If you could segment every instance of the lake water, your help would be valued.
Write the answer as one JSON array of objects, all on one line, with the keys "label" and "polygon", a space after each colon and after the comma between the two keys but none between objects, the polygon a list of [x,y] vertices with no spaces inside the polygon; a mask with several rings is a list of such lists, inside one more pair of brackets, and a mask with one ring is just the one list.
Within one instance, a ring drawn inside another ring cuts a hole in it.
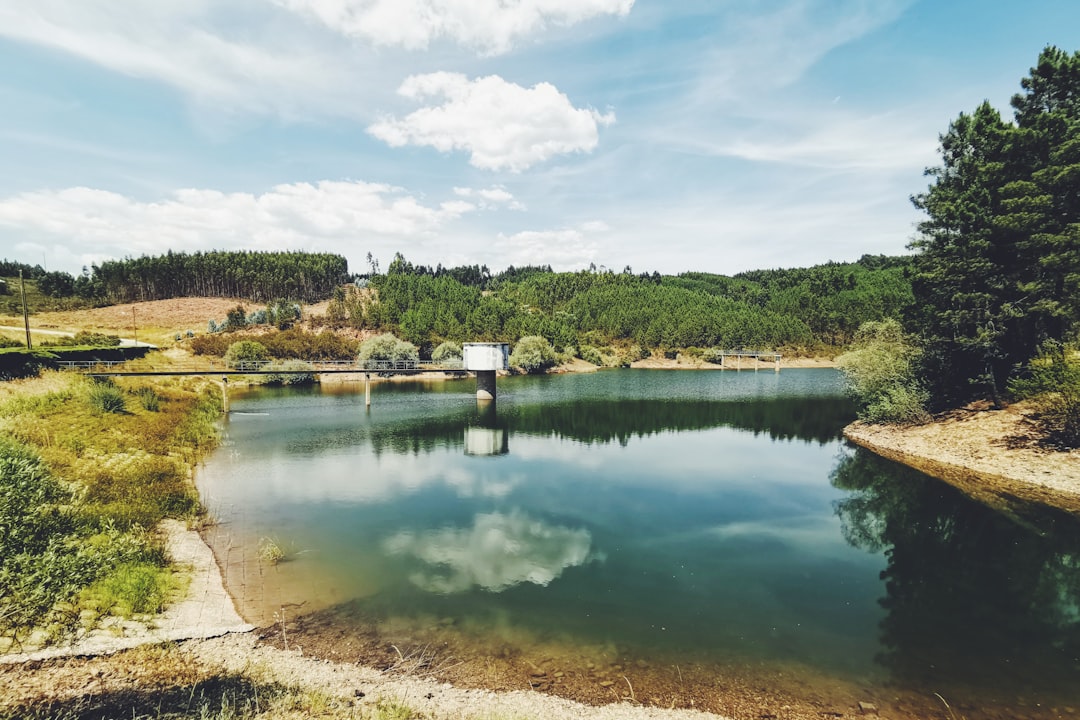
[{"label": "lake water", "polygon": [[[209,536],[244,615],[263,625],[310,616],[334,654],[356,636],[394,647],[429,630],[444,643],[473,641],[474,652],[543,660],[570,649],[625,673],[630,661],[647,684],[661,673],[708,668],[709,678],[729,673],[745,686],[784,679],[793,694],[821,691],[823,708],[863,693],[899,712],[907,697],[947,696],[967,717],[1064,716],[1080,704],[1080,527],[1073,516],[1033,508],[1010,516],[980,505],[938,481],[846,445],[839,431],[853,416],[837,373],[827,370],[736,372],[620,370],[590,374],[500,379],[497,405],[477,407],[474,381],[384,383],[374,386],[372,407],[365,409],[362,385],[234,392],[223,445],[198,472],[199,489],[217,525]],[[273,542],[287,558],[274,566],[258,559],[258,548]],[[581,663],[582,685],[602,677]],[[819,689],[835,681],[840,700]]]}]

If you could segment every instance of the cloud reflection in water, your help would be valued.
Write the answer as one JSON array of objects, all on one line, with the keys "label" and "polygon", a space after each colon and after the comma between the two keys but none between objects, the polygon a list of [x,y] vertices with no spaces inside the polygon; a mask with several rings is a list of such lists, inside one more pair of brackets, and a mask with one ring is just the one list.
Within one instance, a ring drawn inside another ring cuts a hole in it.
[{"label": "cloud reflection in water", "polygon": [[412,556],[433,567],[430,571],[419,571],[410,576],[410,580],[420,588],[432,593],[455,593],[478,587],[496,593],[525,582],[546,586],[561,575],[566,568],[582,565],[590,561],[591,535],[587,530],[553,526],[516,510],[510,513],[476,514],[471,528],[444,528],[422,533],[402,532],[384,540],[384,548],[390,554]]}]

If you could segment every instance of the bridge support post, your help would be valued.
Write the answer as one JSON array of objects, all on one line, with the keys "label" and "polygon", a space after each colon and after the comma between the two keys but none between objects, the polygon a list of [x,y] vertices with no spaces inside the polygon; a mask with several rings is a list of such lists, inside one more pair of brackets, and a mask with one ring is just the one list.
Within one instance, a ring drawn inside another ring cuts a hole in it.
[{"label": "bridge support post", "polygon": [[496,370],[476,370],[477,386],[476,396],[478,401],[492,401],[496,399]]},{"label": "bridge support post", "polygon": [[222,395],[222,410],[223,414],[228,414],[229,412],[228,376],[223,376],[221,381]]},{"label": "bridge support post", "polygon": [[365,406],[370,408],[371,404],[371,396],[370,377],[370,373],[365,373]]},{"label": "bridge support post", "polygon": [[781,355],[777,354],[775,357],[775,372],[779,373],[781,368],[780,362],[781,358]]}]

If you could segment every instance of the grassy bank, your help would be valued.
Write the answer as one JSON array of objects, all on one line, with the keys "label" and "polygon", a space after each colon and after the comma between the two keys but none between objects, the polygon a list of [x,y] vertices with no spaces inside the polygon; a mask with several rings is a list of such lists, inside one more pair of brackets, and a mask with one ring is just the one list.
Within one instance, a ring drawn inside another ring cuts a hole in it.
[{"label": "grassy bank", "polygon": [[212,383],[196,380],[168,380],[151,384],[144,379],[103,382],[72,374],[48,372],[40,377],[0,385],[0,650],[40,645],[80,635],[108,615],[131,616],[156,613],[178,585],[152,528],[163,518],[194,520],[201,510],[192,480],[192,467],[216,442],[215,422],[220,402]]}]

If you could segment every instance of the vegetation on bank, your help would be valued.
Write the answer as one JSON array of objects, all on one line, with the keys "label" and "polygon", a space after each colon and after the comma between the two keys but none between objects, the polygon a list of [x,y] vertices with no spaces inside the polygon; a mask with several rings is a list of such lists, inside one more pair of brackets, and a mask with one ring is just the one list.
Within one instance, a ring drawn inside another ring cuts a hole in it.
[{"label": "vegetation on bank", "polygon": [[[1007,121],[986,101],[971,114],[961,113],[940,138],[941,165],[926,170],[933,183],[912,202],[927,215],[914,242],[911,275],[913,299],[903,320],[910,335],[890,353],[882,344],[876,347],[884,367],[905,366],[905,373],[876,372],[876,379],[891,383],[889,391],[864,383],[868,370],[856,354],[843,359],[867,420],[909,420],[918,415],[915,401],[925,392],[927,410],[940,410],[984,398],[999,408],[1008,397],[1033,401],[1048,433],[1070,446],[1080,445],[1080,371],[1075,353],[1080,329],[1080,188],[1080,54],[1047,47],[1021,83],[1022,91],[1013,97],[1014,120]],[[904,409],[881,411],[886,394],[893,400],[905,396]]]},{"label": "vegetation on bank", "polygon": [[21,382],[0,403],[0,573],[0,642],[16,647],[27,641],[49,641],[82,633],[106,615],[132,615],[156,612],[174,587],[162,546],[151,531],[162,518],[194,519],[201,510],[191,476],[192,465],[216,443],[215,423],[220,402],[207,382],[173,380],[151,385],[144,381],[106,382],[70,374],[48,373],[39,378]]}]

